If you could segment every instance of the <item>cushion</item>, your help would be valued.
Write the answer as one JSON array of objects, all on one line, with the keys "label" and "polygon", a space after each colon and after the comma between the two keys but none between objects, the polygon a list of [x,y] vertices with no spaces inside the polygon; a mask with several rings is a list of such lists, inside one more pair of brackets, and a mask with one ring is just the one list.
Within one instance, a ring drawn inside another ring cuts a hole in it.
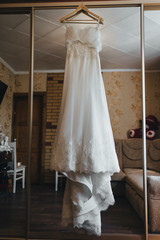
[{"label": "cushion", "polygon": [[154,199],[154,197],[157,201],[159,199],[160,201],[160,174],[159,176],[155,175],[157,176],[153,175],[155,176],[149,176],[148,179],[148,190],[151,198]]},{"label": "cushion", "polygon": [[160,172],[160,139],[156,139],[152,141],[150,141],[150,144],[148,148],[147,161],[147,165],[148,169],[149,169]]},{"label": "cushion", "polygon": [[159,212],[160,206],[160,176],[149,176],[148,179],[148,191],[149,195],[148,199],[149,211],[149,225],[150,231],[155,233],[156,232],[160,232],[160,210]]},{"label": "cushion", "polygon": [[[143,199],[143,169],[136,169],[126,168],[123,170],[126,175],[126,181]],[[160,173],[150,170],[147,170],[147,176],[160,176]]]},{"label": "cushion", "polygon": [[142,168],[142,139],[125,139],[127,140],[123,140],[122,145],[122,156],[123,168]]},{"label": "cushion", "polygon": [[111,178],[111,181],[125,181],[126,175],[121,169],[119,173],[114,173]]},{"label": "cushion", "polygon": [[144,202],[143,198],[141,198],[133,188],[132,189],[128,183],[126,183],[125,186],[125,195],[126,197],[129,201],[133,207],[135,209],[137,213],[144,222]]}]

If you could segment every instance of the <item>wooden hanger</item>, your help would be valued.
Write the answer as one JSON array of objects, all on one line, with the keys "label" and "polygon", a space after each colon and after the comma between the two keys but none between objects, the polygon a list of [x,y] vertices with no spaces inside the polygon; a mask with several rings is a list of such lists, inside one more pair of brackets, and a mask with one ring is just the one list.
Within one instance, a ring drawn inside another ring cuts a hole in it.
[{"label": "wooden hanger", "polygon": [[[80,4],[77,9],[74,10],[74,11],[67,15],[61,18],[60,21],[62,23],[66,22],[69,23],[95,23],[95,21],[101,23],[99,24],[103,24],[104,19],[100,17],[94,13],[89,10],[85,5],[81,4]],[[81,13],[83,13],[92,19],[87,20],[77,19],[74,20],[73,18],[78,15]]]}]

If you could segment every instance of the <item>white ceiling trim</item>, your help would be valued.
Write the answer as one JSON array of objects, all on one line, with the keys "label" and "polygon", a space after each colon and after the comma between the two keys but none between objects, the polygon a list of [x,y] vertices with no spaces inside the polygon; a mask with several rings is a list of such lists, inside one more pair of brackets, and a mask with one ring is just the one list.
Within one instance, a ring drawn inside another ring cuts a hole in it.
[{"label": "white ceiling trim", "polygon": [[16,74],[16,71],[6,62],[0,57],[0,62],[14,74]]},{"label": "white ceiling trim", "polygon": [[140,69],[103,69],[100,71],[105,72],[138,72],[142,70]]},{"label": "white ceiling trim", "polygon": [[[139,72],[142,70],[140,69],[101,69],[101,72]],[[34,70],[34,73],[64,73],[64,69],[59,69],[55,70],[55,69],[53,70]],[[15,71],[15,74],[29,74],[29,71]]]},{"label": "white ceiling trim", "polygon": [[[64,73],[64,69],[58,69],[56,70],[34,70],[34,73]],[[29,74],[29,71],[15,71],[15,74],[19,74],[20,75],[25,74]]]},{"label": "white ceiling trim", "polygon": [[[16,75],[17,74],[21,74],[19,75],[25,74],[29,74],[29,71],[16,71],[6,62],[0,57],[0,62],[6,67],[14,74]],[[142,70],[140,69],[101,69],[101,72],[139,72]],[[34,73],[64,73],[64,69],[55,69],[53,70],[34,70]],[[158,72],[156,73],[160,72],[160,70],[147,70],[144,72]]]},{"label": "white ceiling trim", "polygon": [[[141,72],[141,69],[102,69],[101,72]],[[47,70],[49,71],[44,70],[40,71],[42,70],[35,70],[34,73],[64,73],[64,70],[62,69],[58,70],[60,69],[56,70]],[[29,74],[29,72],[25,71],[16,71],[15,74]],[[160,70],[147,70],[144,72],[155,72],[159,73],[158,72],[160,73]]]}]

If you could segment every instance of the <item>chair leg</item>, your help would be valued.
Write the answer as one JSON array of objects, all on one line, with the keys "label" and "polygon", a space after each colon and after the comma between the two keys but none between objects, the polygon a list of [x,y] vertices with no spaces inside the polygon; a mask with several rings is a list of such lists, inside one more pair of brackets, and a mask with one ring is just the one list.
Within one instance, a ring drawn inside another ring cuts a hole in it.
[{"label": "chair leg", "polygon": [[16,176],[14,176],[13,179],[13,193],[16,193]]},{"label": "chair leg", "polygon": [[59,172],[55,171],[55,191],[58,191],[58,173]]},{"label": "chair leg", "polygon": [[22,185],[23,190],[25,187],[25,169],[23,169],[23,172]]}]

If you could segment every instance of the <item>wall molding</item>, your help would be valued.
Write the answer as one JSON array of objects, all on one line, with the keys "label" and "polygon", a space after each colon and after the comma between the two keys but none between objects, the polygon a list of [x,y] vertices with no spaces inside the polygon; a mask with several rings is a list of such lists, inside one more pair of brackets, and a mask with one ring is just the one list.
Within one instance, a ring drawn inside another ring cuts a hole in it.
[{"label": "wall molding", "polygon": [[[141,72],[141,69],[102,69],[101,72]],[[64,73],[64,69],[58,69],[56,70],[34,70],[34,73]],[[18,74],[29,74],[29,71],[16,71],[13,73]],[[158,73],[159,72],[160,74],[160,70],[147,70],[145,71],[146,73],[150,72],[154,73],[154,72]]]}]

